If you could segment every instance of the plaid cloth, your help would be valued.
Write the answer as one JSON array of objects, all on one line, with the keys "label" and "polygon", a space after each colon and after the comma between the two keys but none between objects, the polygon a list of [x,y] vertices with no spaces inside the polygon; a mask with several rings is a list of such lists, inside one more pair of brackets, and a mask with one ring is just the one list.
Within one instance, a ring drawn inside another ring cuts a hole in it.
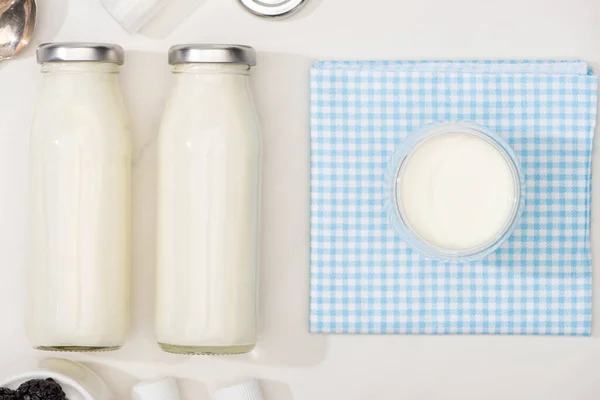
[{"label": "plaid cloth", "polygon": [[[317,62],[311,71],[311,290],[310,331],[323,333],[518,334],[590,335],[591,331],[592,279],[589,237],[590,217],[590,163],[597,104],[597,81],[585,63],[576,61],[527,62],[507,61],[417,62],[383,61],[363,62]],[[385,172],[391,155],[403,138],[427,123],[472,121],[497,132],[507,140],[519,158],[526,180],[524,213],[514,234],[499,250],[482,261],[465,263],[428,261],[403,244],[388,222],[384,208],[387,197]]]}]

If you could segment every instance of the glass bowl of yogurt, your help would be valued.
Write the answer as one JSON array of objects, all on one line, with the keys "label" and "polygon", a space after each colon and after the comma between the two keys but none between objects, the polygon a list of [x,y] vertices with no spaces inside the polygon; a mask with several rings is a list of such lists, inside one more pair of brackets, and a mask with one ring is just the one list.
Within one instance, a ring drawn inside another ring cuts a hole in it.
[{"label": "glass bowl of yogurt", "polygon": [[492,253],[507,240],[514,230],[522,213],[524,194],[524,181],[519,162],[511,147],[502,137],[482,126],[468,123],[446,123],[427,126],[409,136],[398,148],[392,158],[389,168],[391,186],[389,214],[392,225],[408,245],[423,256],[434,259],[467,261],[483,258]]}]

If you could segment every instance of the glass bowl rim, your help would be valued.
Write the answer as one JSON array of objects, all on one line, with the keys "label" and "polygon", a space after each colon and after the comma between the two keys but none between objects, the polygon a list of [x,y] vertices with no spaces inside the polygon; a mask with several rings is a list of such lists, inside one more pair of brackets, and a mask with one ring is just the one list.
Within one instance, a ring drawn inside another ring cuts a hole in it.
[{"label": "glass bowl rim", "polygon": [[[518,224],[524,207],[525,189],[525,184],[520,163],[512,148],[500,135],[481,125],[468,122],[445,122],[426,125],[408,135],[396,149],[391,159],[387,172],[391,174],[391,189],[388,214],[391,224],[404,242],[410,247],[427,258],[439,260],[471,261],[484,258],[495,251],[512,235]],[[401,182],[401,176],[411,156],[426,142],[437,136],[449,133],[466,133],[479,137],[494,146],[504,157],[511,170],[515,187],[515,198],[510,216],[500,231],[490,240],[472,248],[456,250],[436,246],[422,238],[411,226],[403,211],[401,198],[398,188]]]}]

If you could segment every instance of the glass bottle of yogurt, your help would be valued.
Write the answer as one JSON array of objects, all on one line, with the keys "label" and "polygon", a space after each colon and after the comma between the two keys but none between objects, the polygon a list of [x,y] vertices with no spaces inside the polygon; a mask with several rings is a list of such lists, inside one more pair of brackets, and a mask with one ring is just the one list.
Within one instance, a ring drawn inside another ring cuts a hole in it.
[{"label": "glass bottle of yogurt", "polygon": [[123,346],[129,326],[130,220],[131,137],[118,81],[119,69],[124,60],[122,47],[108,44],[52,43],[39,46],[37,54],[44,77],[42,89],[32,127],[30,142],[30,229],[27,330],[29,338],[35,348],[46,350],[89,351],[113,350]]},{"label": "glass bottle of yogurt", "polygon": [[255,63],[255,51],[247,46],[186,45],[172,47],[168,59],[174,67],[174,84],[163,119],[158,141],[158,194],[156,326],[156,337],[163,350],[176,353],[207,354],[232,354],[249,352],[255,347],[257,328],[257,260],[259,197],[259,179],[261,144],[258,122],[249,87],[249,70]]}]

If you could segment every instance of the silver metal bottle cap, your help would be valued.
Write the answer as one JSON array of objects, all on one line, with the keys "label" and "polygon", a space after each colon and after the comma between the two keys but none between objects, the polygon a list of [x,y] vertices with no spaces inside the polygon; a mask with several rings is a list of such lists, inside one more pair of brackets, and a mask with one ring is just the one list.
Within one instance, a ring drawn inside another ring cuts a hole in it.
[{"label": "silver metal bottle cap", "polygon": [[252,47],[240,45],[193,44],[185,44],[171,47],[169,51],[169,64],[173,65],[191,63],[221,63],[240,64],[252,66],[256,65],[256,52]]},{"label": "silver metal bottle cap", "polygon": [[272,18],[289,16],[298,11],[306,4],[308,0],[239,0],[244,7],[254,14],[263,17],[270,17]]},{"label": "silver metal bottle cap", "polygon": [[65,43],[46,43],[39,46],[37,50],[37,59],[38,63],[62,62],[99,62],[112,63],[120,65],[124,64],[124,51],[122,47],[114,44],[96,43],[86,43],[69,42]]}]

